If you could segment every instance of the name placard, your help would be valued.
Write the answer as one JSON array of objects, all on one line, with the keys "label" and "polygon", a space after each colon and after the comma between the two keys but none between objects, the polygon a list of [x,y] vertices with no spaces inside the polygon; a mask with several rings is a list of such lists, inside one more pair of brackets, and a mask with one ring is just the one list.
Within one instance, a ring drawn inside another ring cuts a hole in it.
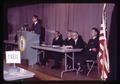
[{"label": "name placard", "polygon": [[21,63],[20,51],[6,51],[6,63]]}]

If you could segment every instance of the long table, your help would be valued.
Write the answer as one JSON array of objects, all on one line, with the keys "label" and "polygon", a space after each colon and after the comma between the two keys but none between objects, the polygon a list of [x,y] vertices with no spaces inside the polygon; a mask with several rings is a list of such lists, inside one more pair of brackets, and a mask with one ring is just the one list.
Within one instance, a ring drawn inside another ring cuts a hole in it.
[{"label": "long table", "polygon": [[15,47],[13,46],[18,46],[18,43],[14,41],[8,40],[4,40],[3,42],[5,45],[5,51],[9,45],[11,49],[11,50]]},{"label": "long table", "polygon": [[[60,53],[64,53],[64,56],[65,56],[65,69],[61,72],[61,79],[63,77],[63,74],[65,72],[76,70],[76,72],[77,72],[77,69],[75,69],[75,67],[74,67],[74,54],[75,52],[81,52],[82,49],[66,49],[61,47],[53,47],[49,45],[49,46],[39,46],[39,45],[35,45],[35,44],[34,45],[31,45],[32,48],[36,49],[36,50],[43,50],[44,51],[45,50],[46,51],[60,52]],[[69,59],[72,59],[72,68],[70,69],[67,68],[67,56]],[[67,53],[70,53],[70,52],[72,53],[72,57],[67,54]],[[77,73],[76,74],[77,74]]]}]

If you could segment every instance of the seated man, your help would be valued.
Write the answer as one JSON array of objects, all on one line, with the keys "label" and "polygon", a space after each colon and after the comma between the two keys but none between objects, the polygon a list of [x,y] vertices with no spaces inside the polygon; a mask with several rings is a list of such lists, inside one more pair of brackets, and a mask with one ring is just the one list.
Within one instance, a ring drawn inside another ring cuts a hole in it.
[{"label": "seated man", "polygon": [[[63,47],[70,48],[72,48],[74,45],[74,40],[72,38],[72,30],[68,30],[67,33],[67,38],[64,40]],[[72,63],[70,58],[67,58],[67,63],[69,70],[72,66],[71,67],[72,64],[70,63]],[[71,53],[66,53],[70,56],[73,54]]]},{"label": "seated man", "polygon": [[[53,57],[54,55],[54,65],[50,68],[53,69],[59,69],[61,66],[60,62],[62,59],[62,53],[57,52],[53,52],[52,55]],[[59,46],[61,47],[63,45],[63,41],[62,36],[59,31],[55,31],[55,35],[54,33],[55,36],[53,40],[52,45]]]},{"label": "seated man", "polygon": [[[92,28],[91,33],[91,38],[88,43],[85,49],[83,50],[83,54],[84,58],[82,60],[83,65],[86,65],[85,61],[88,60],[97,60],[97,57],[99,49],[99,32],[97,28]],[[86,72],[87,66],[83,66],[84,72],[85,74]]]},{"label": "seated man", "polygon": [[67,37],[64,41],[63,45],[67,46],[68,45],[73,46],[74,44],[74,40],[72,38],[72,30],[68,30],[67,33]]},{"label": "seated man", "polygon": [[[50,68],[55,69],[59,69],[61,65],[60,66],[60,62],[62,58],[62,53],[57,52],[45,51],[44,50],[45,54],[44,56],[45,57],[41,56],[42,59],[40,60],[41,62],[41,66],[46,66],[46,65],[48,62],[49,57],[52,58],[54,59],[54,65]],[[54,37],[55,36],[52,43],[52,46],[56,46],[61,47],[63,45],[63,41],[62,36],[59,31],[55,31]],[[40,46],[45,46],[43,44]],[[49,56],[54,56],[52,57]]]},{"label": "seated man", "polygon": [[[77,34],[79,33],[78,32],[74,32],[72,33],[72,37],[74,40],[74,44],[73,48],[77,48],[84,49],[86,44],[83,40],[81,36]],[[80,63],[83,57],[82,55],[82,51],[80,52],[76,52],[75,55],[75,66],[74,64],[75,68],[78,68],[77,62],[78,63],[79,61]]]},{"label": "seated man", "polygon": [[87,47],[85,48],[86,50],[86,52],[87,56],[86,54],[87,58],[87,59],[96,60],[97,60],[97,56],[99,49],[99,32],[97,28],[92,28],[91,32],[91,36],[92,36],[88,43]]}]

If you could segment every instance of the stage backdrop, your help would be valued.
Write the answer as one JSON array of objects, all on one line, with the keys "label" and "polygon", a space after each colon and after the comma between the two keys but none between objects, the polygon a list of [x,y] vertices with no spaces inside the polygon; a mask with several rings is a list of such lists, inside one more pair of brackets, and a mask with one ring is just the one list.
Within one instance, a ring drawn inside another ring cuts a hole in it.
[{"label": "stage backdrop", "polygon": [[[9,39],[14,39],[12,38],[16,33],[16,32],[22,25],[27,24],[31,27],[32,21],[32,15],[37,14],[39,17],[43,22],[43,26],[45,27],[46,31],[46,43],[51,44],[53,37],[53,33],[55,30],[59,30],[63,35],[64,39],[66,36],[66,30],[69,29],[76,30],[83,38],[87,43],[90,38],[90,32],[92,27],[98,27],[96,28],[100,29],[101,20],[102,10],[103,4],[97,4],[97,3],[92,4],[88,3],[90,4],[85,3],[87,4],[41,4],[29,5],[17,7],[12,8],[8,8],[8,25],[9,35]],[[111,16],[114,5],[115,4],[107,4],[107,9],[106,7],[107,15],[107,27],[109,33],[110,24],[111,20]]]}]

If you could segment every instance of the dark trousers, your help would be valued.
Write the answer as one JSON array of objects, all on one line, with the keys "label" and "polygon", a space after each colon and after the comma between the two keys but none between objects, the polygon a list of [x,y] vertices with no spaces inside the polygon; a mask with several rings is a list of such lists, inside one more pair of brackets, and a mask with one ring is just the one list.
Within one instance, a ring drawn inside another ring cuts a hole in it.
[{"label": "dark trousers", "polygon": [[[74,67],[77,68],[78,68],[77,62],[78,64],[79,62],[81,66],[85,65],[85,62],[84,62],[86,58],[82,55],[84,54],[80,52],[76,53],[74,53]],[[71,66],[72,64],[72,58],[71,60],[68,56],[67,58],[67,65],[73,67]],[[72,53],[66,53],[71,57],[72,57]]]},{"label": "dark trousers", "polygon": [[84,60],[97,60],[97,54],[99,53],[92,51],[92,52],[86,49],[86,50],[83,51],[83,55],[84,55],[86,59]]},{"label": "dark trousers", "polygon": [[80,63],[81,67],[85,65],[85,59],[86,59],[82,52],[79,52],[75,53],[75,54],[74,58],[75,56],[74,62],[75,60],[75,66],[74,64],[75,68],[78,68],[78,65],[76,64]]},{"label": "dark trousers", "polygon": [[87,69],[86,59],[87,60],[97,60],[97,53],[91,52],[87,50],[85,50],[80,53],[78,54],[77,52],[76,56],[75,61],[76,59],[76,63],[79,62],[80,62],[81,67],[85,70]]},{"label": "dark trousers", "polygon": [[[67,65],[72,67],[72,58],[71,60],[68,56],[67,58]],[[68,54],[71,58],[72,57],[72,53],[67,53],[67,56]]]},{"label": "dark trousers", "polygon": [[61,53],[56,52],[52,52],[52,55],[54,58],[53,57],[54,61],[54,65],[52,66],[61,66],[60,62],[62,61],[63,54]]},{"label": "dark trousers", "polygon": [[48,58],[49,54],[48,56],[48,51],[44,51],[44,55],[43,56],[43,51],[40,55],[40,61],[41,65],[46,65],[47,61],[48,63]]},{"label": "dark trousers", "polygon": [[60,66],[60,62],[62,61],[62,56],[63,54],[62,53],[54,52],[44,51],[44,57],[42,52],[40,55],[40,61],[42,65],[46,65],[46,64],[48,61],[48,59],[53,59],[54,61],[54,66]]}]

